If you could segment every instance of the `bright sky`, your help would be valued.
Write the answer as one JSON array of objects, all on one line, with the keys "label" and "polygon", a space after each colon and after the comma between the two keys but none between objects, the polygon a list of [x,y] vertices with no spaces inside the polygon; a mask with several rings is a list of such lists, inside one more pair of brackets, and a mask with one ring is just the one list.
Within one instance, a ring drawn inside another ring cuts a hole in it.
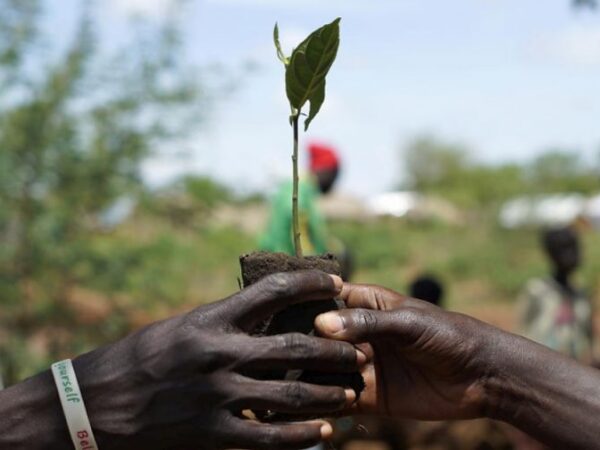
[{"label": "bright sky", "polygon": [[[182,159],[156,158],[146,164],[146,174],[151,183],[159,183],[184,170],[209,173],[247,190],[272,186],[275,175],[284,177],[290,172],[291,130],[286,119],[289,111],[283,88],[283,68],[275,56],[272,41],[272,26],[278,20],[287,52],[314,28],[342,16],[341,49],[328,81],[327,98],[324,107],[302,140],[319,139],[335,143],[345,159],[341,189],[363,195],[380,192],[397,184],[402,175],[400,148],[416,134],[428,133],[470,145],[481,159],[496,162],[527,159],[552,145],[574,148],[591,158],[600,146],[600,12],[572,11],[568,0],[304,0],[191,0],[184,20],[189,61],[194,64],[218,62],[233,67],[248,59],[259,63],[259,70],[244,79],[243,84],[228,100],[219,103],[208,126],[192,142],[193,153]],[[105,17],[108,29],[121,26],[125,16],[133,11],[159,18],[171,0],[103,0],[108,6]]]}]

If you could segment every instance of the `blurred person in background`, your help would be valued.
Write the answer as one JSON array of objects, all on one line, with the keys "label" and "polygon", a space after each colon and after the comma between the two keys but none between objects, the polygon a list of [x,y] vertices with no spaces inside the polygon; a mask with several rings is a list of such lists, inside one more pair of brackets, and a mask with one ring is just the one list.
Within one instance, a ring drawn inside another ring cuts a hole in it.
[{"label": "blurred person in background", "polygon": [[581,263],[581,252],[579,239],[575,229],[567,227],[546,230],[542,234],[542,246],[553,269],[549,277],[530,279],[521,295],[519,302],[519,311],[520,331],[525,336],[552,349],[585,363],[591,363],[593,335],[592,328],[592,308],[589,299],[573,280],[573,274]]},{"label": "blurred person in background", "polygon": [[[322,254],[328,251],[325,222],[317,207],[317,199],[320,194],[324,195],[330,192],[338,177],[340,170],[340,160],[337,152],[333,147],[318,143],[311,143],[308,148],[309,156],[309,175],[301,178],[299,185],[299,216],[302,247],[306,254]],[[272,201],[270,218],[267,229],[260,241],[260,248],[265,251],[280,252],[294,255],[294,249],[292,231],[292,181],[288,180],[280,187]]]},{"label": "blurred person in background", "polygon": [[410,284],[409,291],[411,297],[426,301],[439,307],[443,307],[443,301],[445,292],[441,281],[436,276],[425,274],[418,277]]},{"label": "blurred person in background", "polygon": [[[342,270],[342,279],[349,280],[354,264],[351,252],[342,243],[328,235],[325,221],[318,207],[317,202],[320,195],[326,195],[331,191],[337,180],[341,169],[341,162],[338,151],[332,146],[323,143],[313,142],[308,145],[309,163],[309,175],[300,178],[298,202],[301,240],[303,250],[306,255],[320,255],[328,252],[336,254]],[[270,217],[265,233],[260,237],[259,248],[265,251],[285,253],[291,255],[295,254],[293,241],[292,224],[292,181],[288,180],[282,184],[272,199]]]}]

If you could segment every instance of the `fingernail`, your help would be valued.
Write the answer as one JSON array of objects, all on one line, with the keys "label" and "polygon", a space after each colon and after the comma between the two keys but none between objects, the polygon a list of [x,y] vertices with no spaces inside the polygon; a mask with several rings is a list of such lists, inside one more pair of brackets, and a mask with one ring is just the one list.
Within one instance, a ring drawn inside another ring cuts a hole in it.
[{"label": "fingernail", "polygon": [[349,407],[353,405],[357,398],[356,393],[354,390],[355,389],[347,389],[345,390],[346,398],[346,407]]},{"label": "fingernail", "polygon": [[343,281],[339,276],[335,275],[330,275],[330,276],[334,283],[335,289],[338,293],[339,292],[342,290],[343,286]]},{"label": "fingernail", "polygon": [[336,334],[344,330],[344,324],[342,318],[336,313],[326,313],[319,316],[318,319],[321,330],[329,334]]},{"label": "fingernail", "polygon": [[360,366],[364,365],[367,361],[367,358],[366,354],[359,350],[356,350],[356,353],[357,365]]},{"label": "fingernail", "polygon": [[324,422],[321,427],[320,430],[322,439],[330,439],[333,434],[333,429],[330,423],[326,422]]}]

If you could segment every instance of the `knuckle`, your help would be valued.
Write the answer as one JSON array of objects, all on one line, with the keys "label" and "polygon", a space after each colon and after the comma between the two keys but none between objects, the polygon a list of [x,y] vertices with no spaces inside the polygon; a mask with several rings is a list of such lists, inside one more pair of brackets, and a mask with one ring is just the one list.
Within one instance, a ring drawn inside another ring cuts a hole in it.
[{"label": "knuckle", "polygon": [[308,391],[305,387],[298,383],[291,383],[286,385],[283,393],[289,404],[293,409],[298,409],[305,405],[307,399],[309,395]]},{"label": "knuckle", "polygon": [[420,323],[422,319],[422,313],[414,308],[407,308],[402,310],[399,314],[400,319],[404,322],[404,324],[410,327],[413,327]]},{"label": "knuckle", "polygon": [[427,329],[435,329],[439,330],[439,324],[431,323],[428,325],[433,319],[431,315],[426,315],[420,310],[416,308],[405,308],[405,309],[398,311],[396,319],[404,331],[402,334],[404,343],[410,345],[417,343],[421,339],[425,337]]},{"label": "knuckle", "polygon": [[232,303],[233,296],[225,300],[197,308],[184,315],[182,319],[182,328],[193,330],[198,330],[210,328],[214,329],[219,328],[230,322],[228,315],[229,316],[232,310],[233,301]]},{"label": "knuckle", "polygon": [[375,331],[377,327],[378,322],[377,317],[372,311],[368,310],[361,310],[358,315],[357,320],[359,326],[365,333],[369,334]]},{"label": "knuckle", "polygon": [[278,273],[270,275],[264,279],[265,288],[275,297],[281,297],[288,296],[292,294],[295,283],[293,282],[291,274],[285,273]]},{"label": "knuckle", "polygon": [[282,336],[282,346],[287,353],[292,355],[296,357],[308,356],[314,352],[315,347],[311,340],[304,335],[300,333],[289,333]]},{"label": "knuckle", "polygon": [[460,349],[464,351],[460,353],[467,355],[473,355],[477,354],[480,348],[481,339],[478,339],[478,332],[473,333],[472,324],[472,319],[469,318],[460,314],[455,314],[452,321],[450,323],[448,334],[448,342],[454,342],[458,343]]},{"label": "knuckle", "polygon": [[402,322],[404,328],[410,336],[411,335],[416,334],[422,327],[423,315],[420,311],[414,308],[406,308],[399,313],[399,318]]},{"label": "knuckle", "polygon": [[206,331],[196,331],[192,333],[181,330],[181,336],[180,344],[173,352],[173,357],[181,361],[188,361],[194,369],[202,373],[210,373],[224,366],[229,366],[240,359],[239,350],[240,344],[236,336],[229,336],[228,339],[223,339],[223,334],[217,334]]}]

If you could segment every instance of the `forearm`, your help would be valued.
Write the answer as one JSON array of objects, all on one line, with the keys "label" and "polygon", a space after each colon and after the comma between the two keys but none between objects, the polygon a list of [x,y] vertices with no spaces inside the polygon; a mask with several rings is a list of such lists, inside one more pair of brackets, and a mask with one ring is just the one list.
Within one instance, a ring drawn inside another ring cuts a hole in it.
[{"label": "forearm", "polygon": [[541,441],[555,448],[586,449],[600,449],[598,430],[600,426],[600,371],[580,364],[573,360],[523,338],[508,334],[490,343],[490,357],[491,375],[488,385],[491,402],[490,416],[508,422]]},{"label": "forearm", "polygon": [[32,450],[67,449],[72,446],[51,372],[46,371],[12,387],[0,392],[0,449],[23,450]]},{"label": "forearm", "polygon": [[[49,369],[39,374],[0,392],[0,449],[23,450],[62,450],[74,447],[71,440],[53,376]],[[107,403],[105,396],[109,392],[112,381],[110,375],[100,370],[99,366],[107,367],[105,355],[109,347],[104,347],[78,357],[72,361],[98,445],[103,449],[118,448],[119,440],[102,431],[97,425],[102,425],[104,415],[101,406]],[[118,342],[115,347],[123,344]]]}]

